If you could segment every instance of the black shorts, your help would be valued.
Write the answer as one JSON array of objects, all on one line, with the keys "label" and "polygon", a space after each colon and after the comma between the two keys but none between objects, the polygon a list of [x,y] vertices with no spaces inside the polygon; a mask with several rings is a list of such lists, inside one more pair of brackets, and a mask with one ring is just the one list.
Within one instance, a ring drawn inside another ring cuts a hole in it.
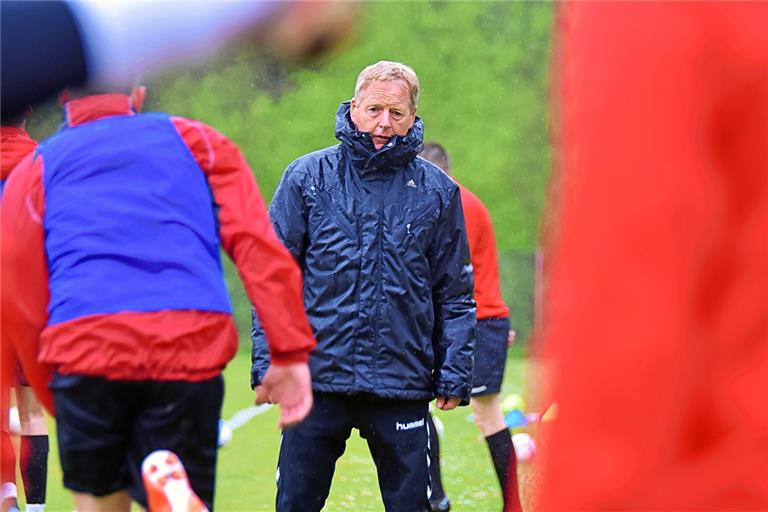
[{"label": "black shorts", "polygon": [[509,318],[489,318],[476,321],[476,343],[474,359],[473,380],[471,396],[480,396],[500,393],[506,361],[508,332],[510,327]]},{"label": "black shorts", "polygon": [[221,376],[202,382],[172,381],[113,381],[100,377],[61,374],[56,373],[50,385],[53,395],[59,449],[65,487],[76,492],[102,496],[126,489],[136,501],[146,508],[147,502],[141,476],[141,464],[145,456],[157,449],[170,449],[181,458],[193,489],[211,510],[214,493],[218,427],[223,396],[223,380]]}]

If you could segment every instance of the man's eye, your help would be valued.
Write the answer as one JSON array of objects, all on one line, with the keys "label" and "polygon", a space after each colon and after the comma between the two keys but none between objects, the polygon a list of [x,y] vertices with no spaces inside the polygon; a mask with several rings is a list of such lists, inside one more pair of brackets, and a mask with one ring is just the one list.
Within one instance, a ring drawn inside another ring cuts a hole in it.
[{"label": "man's eye", "polygon": [[379,112],[380,109],[377,107],[369,107],[368,110],[368,112],[373,113]]},{"label": "man's eye", "polygon": [[403,116],[402,112],[398,111],[393,111],[392,113],[393,117],[398,118],[402,117]]}]

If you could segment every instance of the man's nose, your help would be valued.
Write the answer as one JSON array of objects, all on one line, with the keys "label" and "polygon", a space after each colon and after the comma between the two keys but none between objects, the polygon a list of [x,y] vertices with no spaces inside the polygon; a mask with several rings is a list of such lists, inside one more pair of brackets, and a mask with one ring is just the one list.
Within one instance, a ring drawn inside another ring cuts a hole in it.
[{"label": "man's nose", "polygon": [[379,119],[379,126],[384,129],[389,128],[391,125],[391,120],[390,115],[388,111],[384,110],[381,115]]}]

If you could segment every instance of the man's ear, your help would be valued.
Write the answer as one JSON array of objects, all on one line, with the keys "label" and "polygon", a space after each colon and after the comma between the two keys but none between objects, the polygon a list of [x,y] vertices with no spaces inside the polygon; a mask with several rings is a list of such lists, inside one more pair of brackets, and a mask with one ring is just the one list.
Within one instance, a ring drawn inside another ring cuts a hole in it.
[{"label": "man's ear", "polygon": [[146,93],[146,86],[137,86],[132,89],[130,96],[130,104],[132,109],[136,112],[140,112],[143,106],[144,101]]}]

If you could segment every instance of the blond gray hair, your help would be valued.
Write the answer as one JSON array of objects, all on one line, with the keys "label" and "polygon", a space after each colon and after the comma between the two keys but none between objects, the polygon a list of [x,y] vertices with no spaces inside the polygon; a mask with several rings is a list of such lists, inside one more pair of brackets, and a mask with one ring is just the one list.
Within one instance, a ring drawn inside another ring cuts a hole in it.
[{"label": "blond gray hair", "polygon": [[414,111],[418,105],[419,93],[419,80],[414,70],[410,67],[402,63],[382,60],[363,69],[358,76],[355,88],[355,98],[359,103],[361,94],[373,81],[390,81],[399,80],[403,82],[409,90],[411,103],[411,107]]}]

